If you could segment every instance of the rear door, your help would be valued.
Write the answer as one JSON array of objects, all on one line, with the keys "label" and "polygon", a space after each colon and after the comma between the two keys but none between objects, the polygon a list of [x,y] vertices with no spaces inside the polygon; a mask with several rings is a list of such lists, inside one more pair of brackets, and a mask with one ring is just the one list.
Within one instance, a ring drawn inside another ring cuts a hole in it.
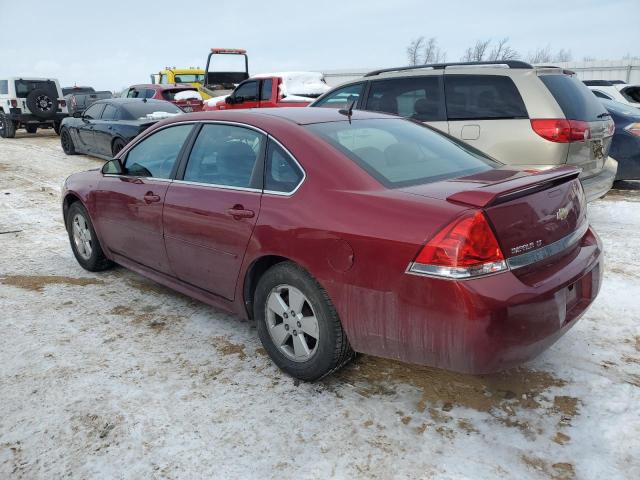
[{"label": "rear door", "polygon": [[185,282],[228,299],[234,299],[236,283],[245,252],[260,210],[263,176],[263,160],[266,137],[261,133],[248,127],[218,123],[203,124],[189,154],[186,164],[182,165],[175,181],[170,185],[166,197],[163,216],[165,243],[170,264],[177,277]]},{"label": "rear door", "polygon": [[436,71],[433,75],[423,76],[414,76],[371,81],[364,106],[364,110],[378,111],[402,116],[426,123],[445,133],[449,132],[445,109],[443,78],[442,71]]},{"label": "rear door", "polygon": [[539,77],[551,93],[561,108],[566,119],[586,123],[588,130],[583,141],[573,141],[569,143],[568,164],[580,166],[583,170],[580,178],[586,178],[598,174],[604,166],[611,144],[613,133],[613,122],[610,115],[606,109],[595,96],[591,90],[575,77],[566,75],[554,74],[546,74]]},{"label": "rear door", "polygon": [[449,133],[501,161],[507,163],[512,163],[514,158],[514,142],[520,151],[526,151],[527,139],[537,140],[532,133],[528,114],[521,96],[512,79],[503,75],[466,75],[445,73],[444,78],[447,115],[448,119]]}]

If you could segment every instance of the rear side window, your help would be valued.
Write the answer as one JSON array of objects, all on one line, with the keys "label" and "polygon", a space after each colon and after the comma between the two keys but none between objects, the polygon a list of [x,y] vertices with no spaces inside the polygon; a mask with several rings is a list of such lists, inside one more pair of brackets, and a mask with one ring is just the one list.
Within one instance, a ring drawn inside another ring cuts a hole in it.
[{"label": "rear side window", "polygon": [[474,149],[470,148],[463,143],[438,133],[423,125],[401,119],[372,119],[363,120],[320,123],[308,125],[307,128],[353,160],[362,168],[384,185],[391,188],[420,184],[478,173],[495,168],[498,164]]},{"label": "rear side window", "polygon": [[117,109],[115,106],[107,104],[102,114],[101,119],[104,120],[112,120],[116,118]]},{"label": "rear side window", "polygon": [[579,80],[577,78],[566,75],[553,75],[541,75],[539,78],[549,90],[561,108],[566,118],[571,120],[594,121],[599,121],[603,119],[602,114],[607,114],[606,110],[594,95],[592,91]]},{"label": "rear side window", "polygon": [[507,119],[528,118],[526,108],[517,88],[511,79],[505,76],[483,75],[445,75],[445,83],[447,115],[449,120],[460,120]]},{"label": "rear side window", "polygon": [[262,81],[260,95],[260,100],[270,100],[272,91],[272,79],[267,79]]},{"label": "rear side window", "polygon": [[8,94],[8,80],[0,80],[0,94]]},{"label": "rear side window", "polygon": [[640,103],[640,87],[636,86],[632,86],[630,87],[626,87],[620,91],[623,96],[627,101]]},{"label": "rear side window", "polygon": [[158,178],[169,179],[175,163],[183,144],[190,132],[193,126],[189,124],[170,127],[161,130],[149,136],[134,147],[127,154],[125,162],[125,172],[127,175]]},{"label": "rear side window", "polygon": [[144,97],[147,98],[153,98],[155,95],[155,90],[151,89],[147,89],[146,88]]},{"label": "rear side window", "polygon": [[367,99],[366,110],[377,111],[399,115],[421,121],[429,121],[446,120],[442,95],[441,76],[429,76],[427,77],[412,77],[378,81],[372,82]]},{"label": "rear side window", "polygon": [[84,112],[83,117],[89,119],[100,119],[101,117],[102,112],[105,107],[105,104],[95,104],[91,106]]},{"label": "rear side window", "polygon": [[612,100],[612,98],[604,93],[598,90],[592,90],[593,94],[597,97],[605,99]]},{"label": "rear side window", "polygon": [[294,190],[302,180],[304,175],[300,168],[291,157],[287,154],[283,148],[273,141],[270,140],[267,153],[264,183],[264,190],[272,192],[290,193]]},{"label": "rear side window", "polygon": [[338,108],[346,108],[352,101],[356,101],[356,104],[363,92],[364,84],[360,82],[360,84],[351,85],[338,89],[324,97],[312,105],[315,107]]}]

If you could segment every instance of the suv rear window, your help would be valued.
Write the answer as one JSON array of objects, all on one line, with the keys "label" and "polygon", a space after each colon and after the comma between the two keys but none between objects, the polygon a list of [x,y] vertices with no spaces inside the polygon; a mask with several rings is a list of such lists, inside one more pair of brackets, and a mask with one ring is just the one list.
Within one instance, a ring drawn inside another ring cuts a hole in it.
[{"label": "suv rear window", "polygon": [[30,92],[36,89],[43,89],[47,91],[54,92],[57,97],[57,88],[55,82],[51,81],[41,80],[16,80],[15,82],[16,96],[19,98],[26,98]]},{"label": "suv rear window", "polygon": [[358,120],[350,122],[345,121],[310,124],[306,128],[342,152],[384,185],[390,188],[421,184],[478,173],[496,168],[499,164],[461,142],[436,132],[423,125],[401,119],[380,119]]},{"label": "suv rear window", "polygon": [[529,117],[523,101],[517,88],[510,77],[493,75],[445,75],[445,82],[447,115],[449,120],[516,119]]},{"label": "suv rear window", "polygon": [[372,82],[367,99],[365,110],[389,113],[411,118],[420,121],[429,121],[446,120],[442,95],[441,76],[428,76],[426,77],[408,77],[377,81]]},{"label": "suv rear window", "polygon": [[598,100],[591,90],[575,77],[566,75],[552,74],[547,75],[541,75],[539,78],[549,90],[561,108],[566,118],[571,120],[594,121],[601,121],[606,110]]}]

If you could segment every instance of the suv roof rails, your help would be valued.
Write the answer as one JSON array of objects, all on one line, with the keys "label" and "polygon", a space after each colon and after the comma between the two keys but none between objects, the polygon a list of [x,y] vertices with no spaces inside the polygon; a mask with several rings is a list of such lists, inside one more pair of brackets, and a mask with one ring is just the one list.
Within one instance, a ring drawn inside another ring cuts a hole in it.
[{"label": "suv roof rails", "polygon": [[364,75],[364,77],[376,76],[382,73],[400,71],[429,68],[436,69],[444,69],[448,67],[462,66],[503,65],[513,69],[533,69],[534,67],[530,64],[522,61],[514,60],[504,60],[502,61],[485,61],[463,62],[438,63],[421,65],[417,65],[382,69],[372,71]]}]

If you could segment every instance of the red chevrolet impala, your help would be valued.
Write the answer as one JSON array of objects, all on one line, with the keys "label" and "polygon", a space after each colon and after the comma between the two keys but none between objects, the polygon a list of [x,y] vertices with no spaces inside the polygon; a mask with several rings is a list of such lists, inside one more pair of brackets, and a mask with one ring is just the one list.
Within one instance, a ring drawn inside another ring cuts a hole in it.
[{"label": "red chevrolet impala", "polygon": [[289,374],[304,380],[315,380],[346,364],[355,351],[466,372],[491,372],[526,361],[546,349],[575,324],[598,294],[602,277],[602,245],[587,221],[584,195],[575,168],[563,167],[542,171],[521,171],[500,164],[467,145],[418,123],[383,114],[300,108],[193,113],[159,122],[134,140],[100,170],[69,176],[63,192],[63,212],[73,251],[80,265],[89,271],[105,270],[115,262],[203,302],[255,320],[261,341],[274,362]]}]

